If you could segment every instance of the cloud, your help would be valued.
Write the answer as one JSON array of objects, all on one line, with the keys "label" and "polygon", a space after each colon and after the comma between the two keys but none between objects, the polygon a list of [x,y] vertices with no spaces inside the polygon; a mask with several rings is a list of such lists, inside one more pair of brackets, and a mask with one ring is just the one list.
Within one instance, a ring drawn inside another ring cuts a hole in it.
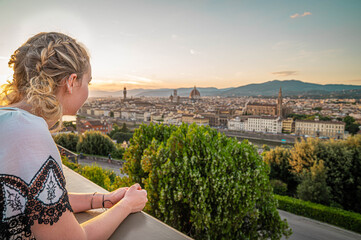
[{"label": "cloud", "polygon": [[272,74],[277,76],[281,76],[285,77],[286,76],[297,75],[298,73],[298,71],[282,71],[278,72],[272,72]]},{"label": "cloud", "polygon": [[162,83],[162,81],[154,79],[144,77],[135,75],[126,74],[124,75],[127,79],[141,83]]},{"label": "cloud", "polygon": [[312,13],[310,12],[305,12],[302,14],[296,13],[290,16],[290,18],[294,19],[295,18],[306,17],[304,16],[312,15]]},{"label": "cloud", "polygon": [[200,52],[193,49],[190,49],[190,54],[192,55],[196,55],[200,54]]},{"label": "cloud", "polygon": [[146,86],[151,88],[159,86],[161,84],[165,84],[160,80],[148,78],[145,77],[132,74],[122,74],[118,76],[120,77],[113,77],[109,76],[105,77],[99,77],[97,76],[93,77],[92,85],[91,85],[90,89],[93,90],[97,90],[116,91],[121,89],[125,86],[129,86],[132,88],[137,87],[137,88]]},{"label": "cloud", "polygon": [[298,49],[302,48],[306,46],[306,44],[305,42],[297,41],[292,41],[286,40],[284,41],[280,41],[273,45],[272,48],[274,50],[287,50]]}]

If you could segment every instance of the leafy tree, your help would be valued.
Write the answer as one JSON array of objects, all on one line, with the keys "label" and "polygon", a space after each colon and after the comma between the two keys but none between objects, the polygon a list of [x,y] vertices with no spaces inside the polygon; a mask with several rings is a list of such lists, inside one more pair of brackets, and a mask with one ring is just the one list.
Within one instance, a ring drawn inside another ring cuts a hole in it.
[{"label": "leafy tree", "polygon": [[118,132],[113,135],[113,139],[117,141],[117,143],[123,143],[123,141],[128,141],[132,138],[133,134],[132,133]]},{"label": "leafy tree", "polygon": [[297,190],[297,196],[301,199],[306,201],[310,201],[315,203],[319,203],[327,205],[330,203],[331,191],[330,187],[327,184],[327,175],[326,170],[324,166],[324,162],[322,160],[314,163],[309,172],[305,170],[302,178],[302,182],[298,185]]},{"label": "leafy tree", "polygon": [[279,180],[287,184],[288,194],[292,195],[295,194],[297,186],[299,183],[299,179],[293,170],[290,164],[290,160],[291,154],[290,150],[285,148],[280,147],[276,147],[276,148],[269,151],[264,155],[264,160],[270,167],[270,173],[269,175],[270,179],[274,179]]},{"label": "leafy tree", "polygon": [[112,111],[110,111],[110,117],[114,117],[114,112]]},{"label": "leafy tree", "polygon": [[108,136],[113,139],[114,134],[120,131],[120,128],[119,127],[115,122],[112,127],[112,129],[110,133],[109,132]]},{"label": "leafy tree", "polygon": [[283,182],[280,180],[276,179],[272,179],[271,181],[270,179],[270,183],[273,188],[273,192],[276,194],[281,195],[286,195],[287,193],[287,184]]},{"label": "leafy tree", "polygon": [[319,160],[318,155],[319,152],[323,150],[323,146],[320,140],[316,138],[308,138],[306,142],[303,138],[300,142],[296,142],[293,149],[290,152],[290,161],[289,161],[293,171],[300,174],[303,172],[303,169],[308,169],[312,166],[315,161]]},{"label": "leafy tree", "polygon": [[349,132],[349,133],[353,135],[357,133],[360,129],[360,124],[356,123],[354,118],[351,116],[347,116],[342,120],[346,123],[345,130]]},{"label": "leafy tree", "polygon": [[263,144],[262,148],[264,152],[265,151],[266,153],[266,151],[270,151],[271,149],[267,144]]},{"label": "leafy tree", "polygon": [[360,125],[358,124],[353,123],[352,125],[351,123],[350,127],[349,125],[347,131],[353,135],[357,133],[359,130],[360,132]]},{"label": "leafy tree", "polygon": [[79,137],[77,134],[71,133],[62,133],[58,134],[53,137],[55,142],[61,146],[72,151],[76,151],[76,147],[79,139]]},{"label": "leafy tree", "polygon": [[355,119],[351,116],[346,116],[343,120],[346,124],[346,126],[348,126],[355,122]]},{"label": "leafy tree", "polygon": [[116,147],[112,140],[111,141],[110,137],[98,131],[86,131],[80,138],[79,140],[76,148],[78,152],[97,155],[106,156],[110,153],[114,151]]},{"label": "leafy tree", "polygon": [[118,159],[122,159],[123,157],[123,153],[124,155],[125,149],[121,146],[122,145],[118,143],[117,145],[116,143],[116,147],[111,154],[112,158]]},{"label": "leafy tree", "polygon": [[147,178],[148,174],[144,173],[143,169],[141,167],[141,158],[145,149],[149,146],[153,139],[153,138],[158,141],[166,141],[170,136],[173,131],[175,131],[176,127],[172,125],[170,126],[162,125],[158,125],[151,123],[146,127],[140,124],[140,128],[135,131],[132,138],[130,140],[130,146],[124,154],[124,158],[127,160],[123,167],[123,171],[129,175],[130,182],[136,183],[137,182],[141,184],[142,178]]},{"label": "leafy tree", "polygon": [[359,200],[361,196],[361,135],[356,135],[345,140],[340,140],[336,141],[332,140],[328,141],[322,141],[310,138],[306,141],[302,141],[295,144],[294,148],[290,150],[290,158],[289,162],[292,167],[292,171],[301,177],[304,171],[308,172],[314,164],[319,162],[322,160],[327,171],[326,183],[330,188],[331,193],[330,200],[330,204],[337,206],[341,206],[346,209],[358,212],[361,212],[361,204]]},{"label": "leafy tree", "polygon": [[129,130],[126,125],[126,123],[123,123],[122,128],[121,127],[120,132],[126,133],[130,131]]},{"label": "leafy tree", "polygon": [[149,201],[146,210],[157,218],[196,239],[280,239],[282,235],[290,235],[290,230],[287,223],[281,220],[276,208],[276,203],[268,177],[269,168],[263,161],[255,148],[246,141],[240,143],[234,138],[229,138],[209,127],[199,127],[194,124],[190,126],[183,123],[180,127],[150,124],[149,126],[143,124],[135,132],[133,137],[130,141],[131,145],[125,153],[126,162],[123,168],[131,180],[139,181],[147,189]]},{"label": "leafy tree", "polygon": [[318,116],[320,121],[331,121],[332,119],[330,117],[321,115],[316,115]]}]

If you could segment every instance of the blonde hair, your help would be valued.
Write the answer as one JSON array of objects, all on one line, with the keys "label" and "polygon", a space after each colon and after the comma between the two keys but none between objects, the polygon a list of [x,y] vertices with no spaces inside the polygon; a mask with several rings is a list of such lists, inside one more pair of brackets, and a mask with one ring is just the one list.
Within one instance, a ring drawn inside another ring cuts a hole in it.
[{"label": "blonde hair", "polygon": [[25,99],[27,103],[31,105],[34,114],[50,121],[60,121],[58,125],[54,131],[60,130],[62,126],[62,120],[63,110],[61,105],[55,95],[60,87],[64,84],[67,78],[73,73],[77,74],[77,79],[81,82],[83,75],[89,67],[89,56],[85,47],[74,39],[64,34],[56,32],[42,32],[30,38],[12,54],[8,64],[14,71],[12,83],[9,81],[2,86],[2,90],[0,94],[0,104],[5,105],[13,104]]}]

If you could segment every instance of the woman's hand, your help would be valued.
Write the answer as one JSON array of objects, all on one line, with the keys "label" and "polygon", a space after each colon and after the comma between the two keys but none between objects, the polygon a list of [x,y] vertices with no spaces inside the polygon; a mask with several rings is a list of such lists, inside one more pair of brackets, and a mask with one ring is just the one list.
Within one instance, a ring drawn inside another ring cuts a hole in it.
[{"label": "woman's hand", "polygon": [[146,190],[142,190],[140,185],[137,183],[133,185],[127,190],[124,197],[122,201],[128,206],[132,214],[133,213],[138,212],[143,210],[147,201],[148,201],[147,197],[147,193]]},{"label": "woman's hand", "polygon": [[124,188],[120,188],[104,195],[104,207],[106,208],[110,208],[112,207],[122,199],[124,198],[125,194],[129,188],[130,187],[122,187]]}]

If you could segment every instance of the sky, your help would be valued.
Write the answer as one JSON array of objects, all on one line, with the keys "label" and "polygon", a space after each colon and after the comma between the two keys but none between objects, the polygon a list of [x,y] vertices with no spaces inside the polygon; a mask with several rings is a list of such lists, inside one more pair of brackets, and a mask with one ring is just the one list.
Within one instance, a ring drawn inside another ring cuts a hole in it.
[{"label": "sky", "polygon": [[149,88],[212,87],[221,88],[236,87],[254,83],[261,83],[276,79],[281,80],[297,79],[306,82],[325,84],[344,84],[361,85],[361,0],[302,0],[250,0],[246,1],[208,0],[124,0],[82,1],[0,0],[0,85],[12,79],[12,72],[7,64],[11,54],[30,37],[40,32],[57,31],[70,35],[85,44],[91,56],[92,74],[93,78],[90,90],[118,91],[122,89]]}]

